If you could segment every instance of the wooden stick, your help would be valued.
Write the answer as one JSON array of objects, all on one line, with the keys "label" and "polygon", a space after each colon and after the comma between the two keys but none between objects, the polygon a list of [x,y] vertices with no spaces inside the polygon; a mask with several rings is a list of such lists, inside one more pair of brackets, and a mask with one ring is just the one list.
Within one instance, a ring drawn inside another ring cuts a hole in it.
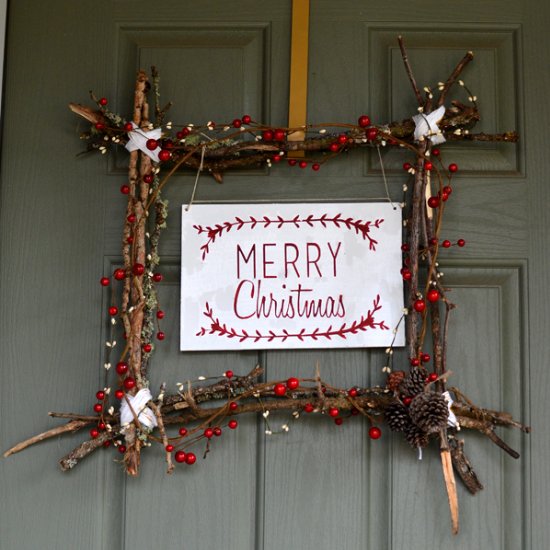
[{"label": "wooden stick", "polygon": [[398,36],[398,41],[402,56],[403,63],[408,77],[417,100],[419,107],[423,107],[424,103],[422,96],[418,87],[411,68],[408,58],[408,54],[407,54],[402,36]]},{"label": "wooden stick", "polygon": [[6,458],[23,450],[30,446],[50,438],[67,433],[75,432],[90,424],[91,422],[87,420],[70,420],[67,424],[48,430],[47,431],[34,436],[19,443],[7,450],[3,455]]},{"label": "wooden stick", "polygon": [[449,449],[442,449],[440,454],[444,478],[447,491],[448,498],[451,516],[452,533],[455,535],[458,534],[459,528],[459,515],[458,500],[455,480],[453,471],[451,455]]}]

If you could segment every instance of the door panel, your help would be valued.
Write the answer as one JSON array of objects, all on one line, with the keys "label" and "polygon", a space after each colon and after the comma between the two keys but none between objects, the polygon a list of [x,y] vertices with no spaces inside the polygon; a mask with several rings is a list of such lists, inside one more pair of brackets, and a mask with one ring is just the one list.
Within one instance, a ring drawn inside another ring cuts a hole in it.
[{"label": "door panel", "polygon": [[[118,190],[125,181],[127,154],[74,158],[83,147],[76,137],[85,127],[65,107],[69,101],[87,102],[87,89],[109,98],[114,111],[130,113],[134,71],[154,65],[160,70],[162,100],[175,102],[168,117],[175,124],[225,122],[246,113],[268,123],[286,125],[291,1],[246,0],[219,2],[101,0],[91,3],[20,0],[9,5],[2,158],[1,247],[2,367],[1,440],[3,448],[50,426],[46,411],[91,411],[96,389],[104,384],[101,369],[108,330],[104,317],[110,298],[96,282],[120,263],[121,220],[125,203]],[[463,78],[478,97],[483,119],[477,129],[488,132],[520,131],[520,144],[449,143],[444,146],[445,160],[461,166],[445,221],[446,238],[465,238],[468,246],[441,256],[445,280],[458,307],[452,316],[448,367],[455,373],[451,381],[479,405],[507,410],[534,427],[533,437],[507,432],[504,438],[523,455],[518,462],[506,456],[485,438],[466,433],[466,449],[486,489],[473,499],[460,487],[461,533],[451,541],[454,548],[543,548],[550,534],[545,514],[549,506],[547,457],[550,435],[542,418],[548,390],[548,254],[548,158],[542,121],[549,120],[548,105],[539,99],[550,85],[543,58],[549,47],[546,31],[550,8],[541,0],[524,7],[519,2],[488,0],[457,8],[457,3],[426,0],[407,7],[379,1],[311,0],[308,121],[352,121],[365,111],[377,122],[406,118],[416,111],[395,38],[404,35],[420,86],[443,80],[468,49],[477,53]],[[339,427],[326,419],[273,414],[269,419],[274,432],[289,424],[289,433],[266,436],[263,418],[241,418],[238,430],[215,441],[206,459],[166,477],[164,459],[158,449],[145,449],[139,479],[126,479],[112,451],[97,452],[67,475],[56,469],[56,461],[86,437],[80,434],[46,442],[0,463],[0,482],[6,498],[0,499],[0,549],[225,548],[243,550],[351,548],[390,549],[437,547],[451,543],[446,497],[436,447],[426,450],[422,461],[396,436],[370,442],[367,423],[354,419]],[[166,340],[157,348],[151,368],[151,387],[232,371],[242,374],[262,363],[268,379],[313,375],[318,363],[325,379],[340,386],[383,383],[384,350],[353,350],[181,353],[178,346],[179,318],[180,205],[188,203],[196,174],[190,172],[176,176],[164,194],[170,202],[168,228],[162,239],[160,300],[166,313]],[[377,153],[356,153],[324,165],[318,174],[286,166],[229,173],[221,186],[203,174],[197,190],[196,202],[361,200],[385,197]],[[391,197],[400,201],[404,155],[393,151],[383,153]],[[395,368],[405,367],[406,358],[398,353]]]}]

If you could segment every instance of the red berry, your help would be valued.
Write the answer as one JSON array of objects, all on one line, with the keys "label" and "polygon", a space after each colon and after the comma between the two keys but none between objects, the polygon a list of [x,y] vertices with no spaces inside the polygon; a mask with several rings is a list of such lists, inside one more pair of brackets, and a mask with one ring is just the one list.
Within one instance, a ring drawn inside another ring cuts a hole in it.
[{"label": "red berry", "polygon": [[229,379],[230,379],[234,376],[234,372],[231,370],[227,370],[226,372],[225,370],[224,376]]},{"label": "red berry", "polygon": [[304,407],[304,411],[307,413],[312,413],[314,410],[314,406],[310,403],[306,403],[306,405]]},{"label": "red berry", "polygon": [[286,393],[286,389],[285,385],[281,383],[276,383],[273,390],[276,396],[284,396]]},{"label": "red berry", "polygon": [[453,163],[448,166],[449,172],[454,173],[456,173],[458,171],[458,167],[457,164]]},{"label": "red berry", "polygon": [[424,164],[424,169],[427,171],[431,171],[433,168],[433,163],[430,161],[425,161]]},{"label": "red berry", "polygon": [[203,435],[207,438],[209,439],[212,438],[214,433],[212,428],[206,428],[204,431]]},{"label": "red berry", "polygon": [[154,175],[152,174],[147,174],[143,176],[143,179],[144,183],[150,184],[153,183],[154,179]]},{"label": "red berry", "polygon": [[432,155],[438,157],[440,154],[440,150],[438,148],[434,148],[433,150],[432,148]]},{"label": "red berry", "polygon": [[182,134],[183,138],[184,137],[188,136],[190,133],[191,132],[189,128],[185,127],[183,128],[182,129],[180,133]]},{"label": "red berry", "polygon": [[146,142],[146,146],[148,150],[154,151],[158,146],[158,141],[155,139],[148,139]]},{"label": "red berry", "polygon": [[358,125],[363,128],[367,127],[369,126],[371,122],[369,117],[366,115],[361,115],[358,119]]},{"label": "red berry", "polygon": [[317,171],[319,171],[320,168],[320,164],[319,163],[316,163],[312,164],[312,170]]},{"label": "red berry", "polygon": [[114,316],[116,316],[118,313],[118,308],[115,306],[111,306],[108,311],[109,311],[109,315]]},{"label": "red berry", "polygon": [[142,348],[145,353],[150,353],[152,350],[152,345],[149,343],[147,343],[143,345],[143,348]]},{"label": "red berry", "polygon": [[251,117],[248,115],[243,115],[242,120],[243,123],[245,124],[249,124],[251,121]]},{"label": "red berry", "polygon": [[436,238],[431,238],[429,241],[429,245],[432,246],[433,246],[437,245],[438,241]]},{"label": "red berry", "polygon": [[420,359],[416,358],[418,357],[414,357],[410,359],[410,362],[411,366],[419,366],[420,364]]},{"label": "red berry", "polygon": [[440,203],[440,201],[439,197],[435,196],[432,196],[428,199],[427,203],[430,208],[435,208],[439,207]]},{"label": "red berry", "polygon": [[162,149],[159,153],[158,156],[160,161],[162,162],[166,162],[170,160],[172,155],[170,151],[166,149]]},{"label": "red berry", "polygon": [[435,373],[430,373],[428,377],[428,381],[431,382],[433,382],[437,380],[438,379],[438,375]]},{"label": "red berry", "polygon": [[106,448],[110,447],[111,443],[111,441],[109,440],[107,440],[103,442],[103,447]]},{"label": "red berry", "polygon": [[106,426],[107,425],[103,422],[99,422],[97,428],[98,426],[98,429],[102,431],[105,430]]},{"label": "red berry", "polygon": [[284,141],[286,137],[286,133],[284,130],[278,129],[274,131],[274,140],[277,141]]},{"label": "red berry", "polygon": [[412,272],[408,268],[404,268],[402,271],[402,278],[407,281],[411,280],[412,276]]},{"label": "red berry", "polygon": [[424,311],[426,306],[425,301],[422,299],[418,299],[414,302],[413,306],[415,310],[416,311],[420,313]]},{"label": "red berry", "polygon": [[366,136],[367,140],[371,141],[375,140],[378,134],[378,129],[376,128],[369,128],[366,132]]},{"label": "red berry", "polygon": [[102,277],[100,280],[100,284],[103,286],[108,286],[110,283],[110,279],[106,277]]},{"label": "red berry", "polygon": [[352,408],[351,410],[351,414],[352,416],[356,416],[360,414],[360,413],[359,409],[355,408]]},{"label": "red berry", "polygon": [[406,161],[403,165],[403,170],[408,171],[412,168],[412,167],[411,163],[407,162]]},{"label": "red berry", "polygon": [[119,445],[118,448],[119,453],[124,454],[126,451],[126,446],[124,445]]},{"label": "red berry", "polygon": [[234,119],[232,123],[233,127],[238,128],[240,128],[242,126],[242,122],[241,119]]},{"label": "red berry", "polygon": [[121,376],[126,374],[127,373],[129,368],[128,363],[121,361],[122,362],[118,362],[116,366],[116,370],[117,374],[121,375]]},{"label": "red berry", "polygon": [[347,136],[343,134],[340,134],[337,138],[338,143],[342,145],[347,143]]},{"label": "red berry", "polygon": [[345,420],[341,417],[338,417],[334,419],[335,424],[339,426],[343,424],[343,420]]},{"label": "red berry", "polygon": [[103,97],[98,100],[100,101],[98,101],[101,106],[106,106],[108,104],[108,100],[104,97]]},{"label": "red berry", "polygon": [[442,247],[447,248],[451,247],[451,242],[449,240],[445,240],[441,243],[442,245]]},{"label": "red berry", "polygon": [[196,461],[196,456],[194,453],[190,452],[189,454],[188,452],[185,458],[185,463],[189,465],[193,465]]},{"label": "red berry", "polygon": [[174,446],[172,444],[168,444],[167,446],[166,444],[165,450],[168,452],[172,452],[174,450]]},{"label": "red berry", "polygon": [[136,221],[137,218],[136,218],[135,214],[131,214],[127,216],[127,221],[132,224]]},{"label": "red berry", "polygon": [[101,400],[103,400],[105,397],[105,392],[102,390],[100,390],[96,392],[96,399]]},{"label": "red berry", "polygon": [[289,158],[288,163],[291,166],[295,166],[297,164],[297,160],[295,159],[290,159]]},{"label": "red berry", "polygon": [[460,239],[457,241],[457,245],[460,247],[464,247],[466,243],[467,242],[463,239]]},{"label": "red berry", "polygon": [[262,133],[262,139],[265,141],[272,141],[274,136],[274,135],[273,131],[269,130],[264,130]]},{"label": "red berry", "polygon": [[213,429],[214,435],[214,436],[218,437],[222,435],[222,429],[218,426]]},{"label": "red berry", "polygon": [[124,380],[123,384],[125,389],[129,391],[129,390],[133,389],[136,385],[135,379],[132,377],[128,377]]},{"label": "red berry", "polygon": [[424,364],[425,363],[429,362],[431,358],[429,354],[425,353],[424,352],[421,356],[421,360]]},{"label": "red berry", "polygon": [[233,419],[228,422],[228,427],[231,429],[236,429],[238,425],[238,421]]},{"label": "red berry", "polygon": [[127,243],[130,244],[132,244],[134,240],[133,236],[129,236],[127,239]]},{"label": "red berry", "polygon": [[410,249],[410,247],[408,243],[403,243],[401,246],[401,250],[404,252],[408,252]]},{"label": "red berry", "polygon": [[356,397],[358,394],[358,392],[356,388],[350,388],[348,391],[348,395],[351,397]]},{"label": "red berry", "polygon": [[98,413],[98,414],[102,412],[103,410],[103,405],[100,403],[95,403],[93,407],[94,412]]},{"label": "red berry", "polygon": [[130,190],[130,188],[129,186],[125,184],[120,187],[120,191],[121,193],[126,195],[129,194]]},{"label": "red berry", "polygon": [[185,427],[181,427],[179,430],[179,435],[183,437],[185,437],[187,435],[188,431]]},{"label": "red berry", "polygon": [[122,399],[124,396],[124,392],[121,390],[116,390],[115,393],[115,397],[118,399]]},{"label": "red berry", "polygon": [[101,122],[98,122],[94,125],[96,129],[100,131],[105,129],[106,128],[105,124]]},{"label": "red berry", "polygon": [[91,438],[95,439],[96,438],[98,437],[100,432],[99,431],[97,428],[92,428],[89,433],[90,433]]},{"label": "red berry", "polygon": [[339,409],[335,407],[333,407],[328,410],[329,417],[330,416],[334,418],[338,416],[339,414]]},{"label": "red berry", "polygon": [[282,159],[281,155],[278,155],[278,154],[271,157],[272,162],[277,163],[279,163]]},{"label": "red berry", "polygon": [[300,384],[299,379],[294,377],[292,377],[287,380],[286,385],[289,390],[294,390],[298,388]]},{"label": "red berry", "polygon": [[156,338],[161,341],[165,339],[165,333],[162,331],[158,331],[156,335]]},{"label": "red berry", "polygon": [[439,300],[440,296],[439,292],[435,289],[431,289],[427,291],[426,297],[428,300],[429,301],[433,303]]},{"label": "red berry", "polygon": [[449,196],[447,193],[443,192],[441,194],[441,199],[444,203],[445,202],[448,200]]},{"label": "red berry", "polygon": [[133,126],[131,122],[126,122],[124,126],[124,130],[127,132],[133,131]]},{"label": "red berry", "polygon": [[372,426],[369,430],[369,436],[370,438],[375,440],[380,438],[382,434],[381,429],[375,426]]},{"label": "red berry", "polygon": [[405,406],[409,406],[410,405],[412,401],[412,397],[408,396],[407,396],[402,399],[403,403]]},{"label": "red berry", "polygon": [[340,148],[338,144],[333,142],[329,146],[329,150],[332,152],[338,152]]},{"label": "red berry", "polygon": [[135,263],[132,268],[132,271],[134,275],[139,276],[143,275],[144,271],[145,273],[145,268],[143,264],[139,263]]},{"label": "red berry", "polygon": [[165,315],[164,311],[160,310],[159,309],[156,313],[157,320],[158,319],[162,319],[166,316]]},{"label": "red berry", "polygon": [[122,280],[126,277],[126,273],[124,269],[120,268],[119,268],[114,271],[113,275],[116,280]]},{"label": "red berry", "polygon": [[229,403],[229,408],[231,411],[235,411],[238,407],[238,403],[233,401]]},{"label": "red berry", "polygon": [[303,169],[307,167],[308,164],[307,161],[300,161],[299,163],[299,167]]},{"label": "red berry", "polygon": [[157,282],[161,282],[163,279],[163,275],[160,273],[154,273],[152,277],[153,281],[159,283]]},{"label": "red berry", "polygon": [[452,192],[452,187],[450,186],[444,186],[442,190],[442,191],[448,195],[450,195]]},{"label": "red berry", "polygon": [[186,459],[186,454],[185,452],[180,450],[175,453],[174,457],[177,463],[184,463]]}]

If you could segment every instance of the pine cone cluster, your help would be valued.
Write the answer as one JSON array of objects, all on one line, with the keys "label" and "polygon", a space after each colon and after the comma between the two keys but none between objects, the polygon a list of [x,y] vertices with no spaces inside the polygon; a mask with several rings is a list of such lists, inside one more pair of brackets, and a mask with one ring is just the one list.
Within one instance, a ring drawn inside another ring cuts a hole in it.
[{"label": "pine cone cluster", "polygon": [[446,426],[448,418],[448,408],[447,403],[442,394],[432,391],[417,394],[412,401],[409,408],[409,413],[413,423],[428,434],[437,432]]},{"label": "pine cone cluster", "polygon": [[[403,433],[408,443],[414,448],[421,448],[427,446],[430,434],[436,433],[447,425],[448,419],[448,408],[447,401],[441,393],[426,390],[427,370],[422,367],[413,367],[406,376],[400,375],[388,380],[388,388],[392,384],[396,399],[385,409],[385,417],[390,430]],[[398,396],[403,397],[403,403]]]}]

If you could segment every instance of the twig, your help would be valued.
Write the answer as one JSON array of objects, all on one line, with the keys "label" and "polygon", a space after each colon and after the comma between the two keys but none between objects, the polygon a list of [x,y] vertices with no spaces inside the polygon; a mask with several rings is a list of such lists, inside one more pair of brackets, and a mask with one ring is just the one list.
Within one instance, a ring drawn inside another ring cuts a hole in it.
[{"label": "twig", "polygon": [[90,421],[84,420],[72,420],[64,425],[48,430],[47,431],[34,436],[17,444],[6,451],[3,455],[6,458],[23,450],[30,446],[50,438],[67,433],[77,431],[91,423]]},{"label": "twig", "polygon": [[418,103],[419,107],[422,107],[424,103],[419,89],[413,74],[412,69],[410,65],[402,36],[398,36],[398,41],[402,56],[403,62],[405,69]]},{"label": "twig", "polygon": [[438,107],[444,104],[444,102],[449,91],[452,86],[456,81],[468,63],[473,60],[474,56],[473,52],[469,51],[465,55],[461,61],[457,65],[445,83],[440,95],[437,103]]}]

